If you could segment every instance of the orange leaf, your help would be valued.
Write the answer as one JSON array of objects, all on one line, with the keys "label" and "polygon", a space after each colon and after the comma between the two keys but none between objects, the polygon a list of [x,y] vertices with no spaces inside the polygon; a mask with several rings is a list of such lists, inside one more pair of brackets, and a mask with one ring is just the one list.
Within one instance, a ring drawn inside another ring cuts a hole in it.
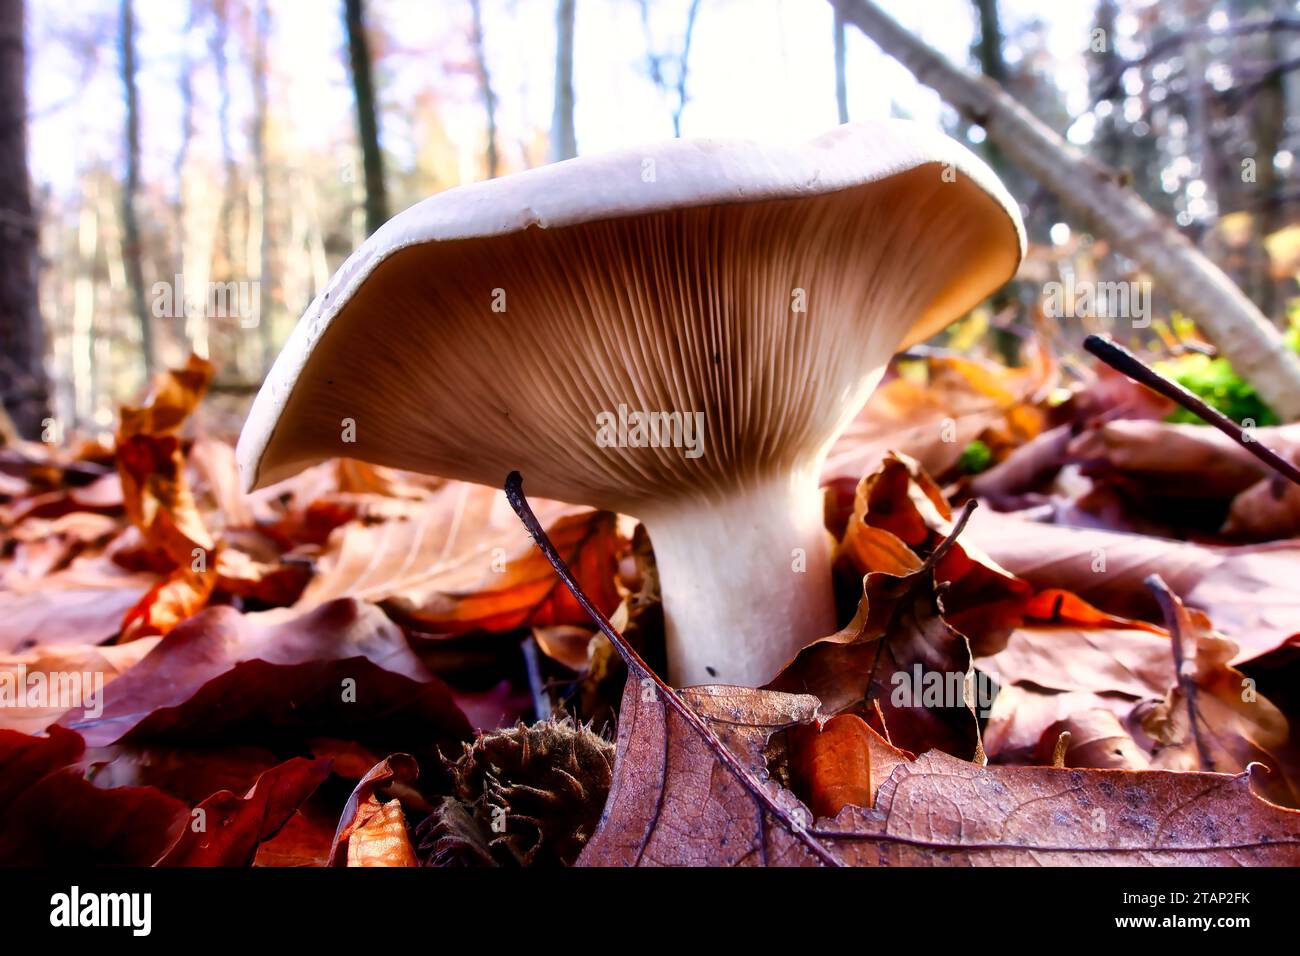
[{"label": "orange leaf", "polygon": [[352,867],[413,867],[418,866],[411,843],[400,801],[395,799],[382,804],[372,796],[359,810],[357,821],[348,841],[347,866]]},{"label": "orange leaf", "polygon": [[211,595],[217,580],[215,569],[205,566],[204,570],[196,571],[187,563],[179,567],[148,591],[124,616],[119,642],[123,643],[151,635],[165,635],[175,626],[203,608]]},{"label": "orange leaf", "polygon": [[199,402],[214,372],[210,363],[192,354],[185,368],[167,371],[156,380],[153,393],[142,407],[123,407],[117,435],[117,462],[125,508],[132,522],[142,531],[150,545],[164,551],[177,565],[189,565],[197,550],[208,551],[215,545],[201,518],[184,475],[184,458],[177,430]]},{"label": "orange leaf", "polygon": [[831,718],[819,729],[815,723],[795,727],[789,732],[790,764],[793,789],[802,796],[816,817],[833,817],[846,805],[869,807],[874,803],[871,762],[871,728],[860,718],[850,713]]}]

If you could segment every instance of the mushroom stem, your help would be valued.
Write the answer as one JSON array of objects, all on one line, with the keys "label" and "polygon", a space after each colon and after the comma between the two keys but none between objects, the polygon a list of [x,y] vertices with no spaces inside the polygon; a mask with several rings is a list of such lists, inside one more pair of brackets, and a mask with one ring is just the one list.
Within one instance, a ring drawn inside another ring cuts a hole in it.
[{"label": "mushroom stem", "polygon": [[721,500],[689,499],[667,503],[643,517],[653,545],[664,604],[669,678],[674,685],[717,684],[762,686],[805,645],[836,630],[828,532],[824,528],[823,499],[814,470],[766,478]]}]

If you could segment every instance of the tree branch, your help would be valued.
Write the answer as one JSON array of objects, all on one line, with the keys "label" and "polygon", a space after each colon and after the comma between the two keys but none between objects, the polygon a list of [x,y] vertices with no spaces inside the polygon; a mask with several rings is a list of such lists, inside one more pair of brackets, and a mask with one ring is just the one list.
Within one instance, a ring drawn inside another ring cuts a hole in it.
[{"label": "tree branch", "polygon": [[990,80],[970,76],[895,22],[870,0],[829,0],[845,17],[967,118],[980,124],[1005,154],[1049,190],[1089,230],[1108,239],[1116,248],[1139,263],[1162,287],[1169,299],[1196,324],[1284,420],[1300,419],[1300,358],[1287,348],[1276,328],[1232,281],[1109,168],[1073,147]]}]

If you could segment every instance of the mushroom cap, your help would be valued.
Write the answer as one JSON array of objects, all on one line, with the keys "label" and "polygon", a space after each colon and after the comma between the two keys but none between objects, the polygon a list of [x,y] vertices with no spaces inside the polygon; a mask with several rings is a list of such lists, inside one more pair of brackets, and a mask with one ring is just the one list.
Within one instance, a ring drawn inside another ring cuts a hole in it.
[{"label": "mushroom cap", "polygon": [[[954,140],[911,122],[890,120],[844,125],[802,145],[767,145],[746,141],[682,140],[568,161],[441,192],[392,218],[353,252],[299,321],[257,396],[238,443],[238,458],[246,488],[264,486],[337,455],[493,485],[518,468],[535,494],[638,513],[637,503],[670,495],[723,493],[746,479],[816,461],[865,401],[892,353],[941,329],[1015,274],[1026,243],[1017,205],[987,166]],[[665,427],[703,425],[701,453],[689,457],[680,447],[603,447],[597,442],[598,415],[618,416],[621,410],[669,414]]]}]

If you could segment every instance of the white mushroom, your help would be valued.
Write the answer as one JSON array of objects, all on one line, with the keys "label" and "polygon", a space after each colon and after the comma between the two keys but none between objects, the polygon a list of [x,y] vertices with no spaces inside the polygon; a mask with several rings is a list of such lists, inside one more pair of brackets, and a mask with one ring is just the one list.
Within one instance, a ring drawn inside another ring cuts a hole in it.
[{"label": "white mushroom", "polygon": [[[889,121],[846,125],[801,146],[680,139],[648,148],[579,159],[442,192],[397,215],[354,252],[303,316],[254,403],[237,449],[246,486],[263,486],[323,459],[339,455],[497,486],[518,469],[532,494],[629,513],[646,523],[659,566],[668,632],[670,677],[675,683],[763,684],[803,645],[836,628],[818,471],[830,444],[864,404],[894,351],[939,331],[1014,274],[1025,244],[1017,206],[990,170],[958,143],[912,123]],[[655,442],[634,427],[648,416],[668,429]]]}]

